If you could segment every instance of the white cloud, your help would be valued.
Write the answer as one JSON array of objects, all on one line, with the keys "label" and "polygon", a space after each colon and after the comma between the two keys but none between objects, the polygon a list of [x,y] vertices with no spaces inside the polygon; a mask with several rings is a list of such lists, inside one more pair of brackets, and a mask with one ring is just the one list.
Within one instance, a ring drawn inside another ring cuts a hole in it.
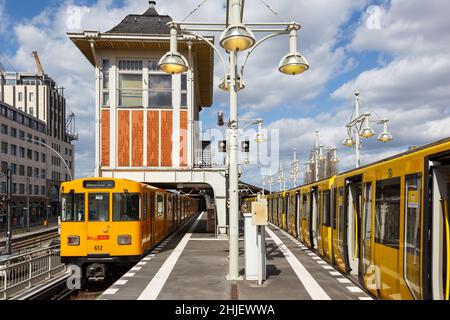
[{"label": "white cloud", "polygon": [[0,0],[0,34],[4,33],[6,31],[7,27],[8,20],[7,18],[5,6],[6,6],[6,1],[4,0]]},{"label": "white cloud", "polygon": [[362,97],[368,104],[368,108],[391,119],[391,127],[397,144],[409,145],[424,144],[450,135],[450,84],[448,76],[450,72],[450,60],[447,53],[450,49],[450,36],[448,32],[450,22],[446,13],[450,8],[450,3],[441,1],[428,1],[426,7],[421,0],[399,0],[390,2],[390,5],[382,10],[382,28],[378,30],[369,30],[362,22],[356,33],[348,49],[358,51],[376,51],[391,54],[393,59],[380,67],[365,71],[333,92],[332,97],[338,99],[349,99],[354,91],[360,91]]},{"label": "white cloud", "polygon": [[[113,0],[100,0],[90,6],[78,6],[71,0],[45,10],[29,21],[17,23],[14,27],[18,49],[12,60],[17,70],[35,70],[34,61],[30,57],[32,51],[38,51],[46,72],[66,89],[67,107],[76,114],[80,140],[77,144],[77,156],[76,169],[78,176],[93,172],[94,164],[94,141],[91,133],[94,126],[94,70],[68,38],[65,32],[70,31],[90,29],[106,31],[120,22],[127,14],[144,12],[147,8],[147,1],[128,0],[119,6]],[[335,1],[325,0],[312,2],[304,0],[279,3],[272,1],[272,6],[282,14],[286,19],[299,21],[304,27],[299,34],[299,48],[310,60],[311,70],[303,76],[295,78],[282,75],[276,72],[279,60],[289,50],[286,35],[262,45],[249,61],[245,77],[248,87],[242,94],[243,109],[249,111],[248,115],[256,116],[256,110],[274,110],[281,105],[291,105],[297,107],[302,102],[318,96],[328,80],[339,71],[341,64],[346,68],[344,50],[332,48],[336,45],[335,37],[339,31],[340,26],[346,22],[353,9],[360,7],[365,1]],[[182,19],[198,4],[198,0],[159,1],[156,10],[161,14],[168,14],[177,20]],[[209,1],[189,19],[194,20],[224,21],[225,14],[224,3]],[[249,21],[261,20],[278,21],[258,0],[250,0],[245,3],[247,8],[245,19]],[[216,90],[215,101],[227,105],[227,95]],[[217,59],[215,71],[217,80],[224,73]]]},{"label": "white cloud", "polygon": [[[241,115],[254,118],[262,111],[276,112],[282,106],[287,107],[293,114],[285,114],[282,119],[266,126],[280,129],[281,152],[285,159],[291,159],[292,149],[297,147],[301,160],[305,161],[313,144],[315,129],[321,130],[322,144],[338,146],[342,170],[351,167],[354,161],[352,150],[341,147],[341,142],[345,136],[344,126],[351,113],[353,90],[360,90],[364,102],[381,117],[387,116],[391,120],[394,142],[383,146],[373,138],[365,143],[362,155],[362,162],[370,162],[403,150],[409,145],[421,144],[450,135],[450,92],[449,88],[450,60],[446,54],[450,48],[449,20],[447,14],[450,4],[435,0],[427,2],[426,6],[419,0],[394,0],[381,11],[381,30],[368,30],[362,20],[348,48],[338,47],[338,41],[347,36],[342,28],[353,31],[346,25],[352,13],[365,8],[366,0],[276,1],[270,3],[286,20],[296,20],[304,26],[299,33],[299,50],[310,60],[311,70],[295,78],[277,73],[278,62],[288,49],[288,42],[285,36],[273,39],[257,48],[247,64],[245,75],[246,89],[240,93]],[[120,6],[109,0],[100,0],[91,6],[76,6],[71,0],[42,12],[31,21],[19,23],[14,26],[18,49],[13,59],[17,70],[35,70],[35,65],[30,53],[35,50],[39,52],[46,72],[66,88],[67,106],[76,114],[80,140],[77,144],[76,163],[77,176],[92,175],[94,166],[94,143],[92,132],[94,125],[94,69],[67,37],[66,32],[87,29],[108,30],[121,21],[127,14],[145,12],[148,2],[127,0]],[[380,52],[380,62],[387,57],[392,58],[375,69],[365,71],[333,92],[332,97],[343,102],[341,107],[325,112],[298,120],[295,112],[311,108],[309,101],[321,95],[330,80],[358,65],[357,56],[349,57],[348,51],[355,54],[372,50]],[[179,21],[198,4],[198,0],[158,1],[157,9],[160,14],[168,14]],[[224,21],[224,6],[216,1],[208,1],[189,20]],[[258,0],[247,0],[245,21],[263,20],[278,21]],[[214,97],[216,104],[223,106],[225,112],[228,108],[228,96],[217,89]],[[216,57],[215,84],[223,74],[222,66]],[[244,178],[260,183],[254,170],[249,170]],[[3,13],[4,0],[0,0],[0,18]],[[74,18],[74,11],[81,15]],[[203,112],[203,118],[211,115]]]}]

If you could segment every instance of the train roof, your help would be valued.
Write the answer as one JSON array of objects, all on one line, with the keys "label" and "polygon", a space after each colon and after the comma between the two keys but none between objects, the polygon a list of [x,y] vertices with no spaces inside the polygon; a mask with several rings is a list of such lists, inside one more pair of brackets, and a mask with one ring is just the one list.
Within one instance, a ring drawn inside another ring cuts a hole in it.
[{"label": "train roof", "polygon": [[[163,189],[154,186],[150,184],[146,183],[139,182],[127,179],[118,178],[98,177],[85,177],[87,178],[82,178],[66,182],[64,183],[75,183],[87,181],[113,181],[115,182],[120,181],[129,183],[138,184],[142,186],[145,186],[145,188],[150,189],[154,191],[158,191],[173,194],[177,194],[177,193]],[[186,196],[181,194],[180,194],[180,196]]]},{"label": "train roof", "polygon": [[[292,188],[282,192],[291,192],[300,188],[313,185],[313,186],[322,184],[328,180],[333,179],[338,176],[351,174],[353,172],[363,170],[367,168],[387,162],[399,158],[426,150],[426,149],[435,147],[446,143],[450,143],[450,137],[448,137],[410,150],[409,150],[375,162],[356,168],[341,172],[334,176],[324,179]],[[281,191],[273,193],[275,195],[281,193]]]}]

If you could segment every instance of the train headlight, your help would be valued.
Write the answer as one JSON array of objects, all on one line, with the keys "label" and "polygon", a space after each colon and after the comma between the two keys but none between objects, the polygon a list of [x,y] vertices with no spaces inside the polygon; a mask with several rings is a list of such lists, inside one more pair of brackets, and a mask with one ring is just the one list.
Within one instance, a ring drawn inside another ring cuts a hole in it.
[{"label": "train headlight", "polygon": [[80,237],[78,236],[68,236],[67,239],[67,245],[70,246],[79,246],[80,244]]},{"label": "train headlight", "polygon": [[120,235],[117,237],[117,241],[118,245],[130,245],[131,243],[131,235]]}]

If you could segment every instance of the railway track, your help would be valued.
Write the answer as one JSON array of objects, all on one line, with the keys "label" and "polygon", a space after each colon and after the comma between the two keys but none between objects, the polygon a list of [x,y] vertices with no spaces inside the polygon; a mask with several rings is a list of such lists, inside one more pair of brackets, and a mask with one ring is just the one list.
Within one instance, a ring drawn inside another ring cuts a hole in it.
[{"label": "railway track", "polygon": [[[52,228],[41,230],[27,234],[18,235],[13,237],[12,242],[12,251],[16,254],[20,254],[26,252],[26,251],[48,243],[53,240],[59,238],[58,227],[52,227]],[[6,251],[6,240],[2,239],[0,242],[0,252]]]},{"label": "railway track", "polygon": [[13,300],[82,300],[95,300],[108,288],[124,274],[130,267],[124,267],[122,268],[116,268],[110,278],[103,282],[81,282],[81,288],[77,289],[69,289],[67,285],[67,279],[71,276],[70,272],[66,272],[46,282],[41,284],[26,292],[14,297]]}]

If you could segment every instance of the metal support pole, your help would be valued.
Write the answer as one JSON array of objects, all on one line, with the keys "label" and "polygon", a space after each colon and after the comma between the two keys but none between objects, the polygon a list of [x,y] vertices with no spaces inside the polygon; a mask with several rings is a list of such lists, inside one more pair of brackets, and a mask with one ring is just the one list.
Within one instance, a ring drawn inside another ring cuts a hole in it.
[{"label": "metal support pole", "polygon": [[11,203],[12,181],[12,173],[9,167],[6,171],[7,187],[6,185],[7,193],[6,197],[7,219],[7,224],[6,243],[6,247],[7,255],[11,255],[12,253],[12,240],[11,219]]},{"label": "metal support pole", "polygon": [[262,238],[263,230],[263,226],[259,226],[258,224],[257,229],[257,234],[258,262],[258,285],[261,286],[263,281],[263,268],[262,249],[262,243],[263,239]]},{"label": "metal support pole", "polygon": [[319,172],[318,174],[319,166],[319,131],[316,130],[315,147],[314,158],[315,156],[315,181],[318,181],[319,179]]},{"label": "metal support pole", "polygon": [[30,191],[29,189],[30,179],[28,176],[26,179],[27,201],[27,207],[26,212],[27,210],[26,217],[26,231],[29,232],[30,232]]},{"label": "metal support pole", "polygon": [[[356,168],[360,168],[360,149],[361,145],[359,132],[358,123],[355,128],[355,156]],[[358,119],[360,115],[359,114],[360,108],[359,93],[355,93],[355,119]]]},{"label": "metal support pole", "polygon": [[229,269],[228,280],[240,280],[239,271],[239,204],[238,181],[239,172],[238,163],[238,109],[237,78],[237,52],[230,52],[230,74],[231,78],[230,89],[230,124],[229,147],[230,154],[229,161],[229,197],[230,201],[229,220]]}]

